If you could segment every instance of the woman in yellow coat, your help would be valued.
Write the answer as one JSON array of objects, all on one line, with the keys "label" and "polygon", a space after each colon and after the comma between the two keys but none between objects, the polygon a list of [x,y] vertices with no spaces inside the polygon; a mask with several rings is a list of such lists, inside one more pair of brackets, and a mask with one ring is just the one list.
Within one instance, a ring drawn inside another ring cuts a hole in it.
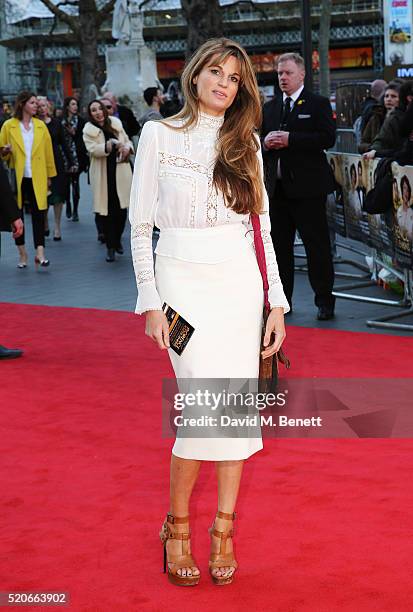
[{"label": "woman in yellow coat", "polygon": [[[50,135],[44,122],[34,117],[37,111],[37,98],[34,93],[22,90],[17,97],[15,105],[14,117],[3,124],[0,134],[0,151],[2,156],[15,171],[18,204],[22,220],[24,204],[30,209],[32,218],[33,236],[34,245],[36,250],[35,262],[36,266],[48,266],[50,262],[46,259],[44,250],[45,244],[45,214],[47,210],[47,194],[51,177],[56,176],[56,172]],[[25,238],[24,234],[15,241],[19,251],[19,268],[26,268],[28,259],[25,247]]]}]

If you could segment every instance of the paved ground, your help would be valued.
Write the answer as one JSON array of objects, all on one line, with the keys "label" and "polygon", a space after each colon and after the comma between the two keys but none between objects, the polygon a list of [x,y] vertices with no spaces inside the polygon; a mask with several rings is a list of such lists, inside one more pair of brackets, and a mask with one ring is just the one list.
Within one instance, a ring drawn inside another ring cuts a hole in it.
[{"label": "paved ground", "polygon": [[[17,252],[10,235],[2,233],[2,246],[0,264],[0,301],[5,302],[133,311],[135,302],[136,290],[129,247],[129,229],[124,235],[125,256],[117,256],[117,261],[111,264],[105,263],[105,247],[97,242],[92,212],[90,188],[83,177],[81,188],[80,223],[75,223],[62,219],[62,242],[53,242],[52,238],[47,239],[47,256],[51,262],[51,266],[35,273],[30,219],[27,244],[30,257],[29,268],[21,270],[16,268]],[[315,320],[316,309],[313,304],[313,295],[306,276],[303,272],[296,274],[296,283],[294,299],[294,313],[286,320],[293,325],[403,335],[411,336],[412,332],[377,329],[366,327],[365,320],[399,312],[398,308],[339,299],[337,303],[335,320],[322,323]],[[398,299],[396,294],[374,287],[352,292],[388,299]],[[335,271],[360,273],[357,269],[338,263]],[[339,248],[341,255],[362,261],[362,256]],[[413,316],[400,320],[404,323],[413,323]],[[53,212],[49,211],[51,229],[53,225]],[[337,279],[337,285],[349,280]],[[363,250],[364,246],[348,242]],[[306,263],[301,259],[297,259],[297,264]]]}]

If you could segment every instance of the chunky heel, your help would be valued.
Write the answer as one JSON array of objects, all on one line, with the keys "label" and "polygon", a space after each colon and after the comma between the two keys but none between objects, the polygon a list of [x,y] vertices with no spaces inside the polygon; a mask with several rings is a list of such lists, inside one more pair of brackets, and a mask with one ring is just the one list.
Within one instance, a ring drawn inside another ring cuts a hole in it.
[{"label": "chunky heel", "polygon": [[[200,574],[188,576],[183,576],[177,573],[179,569],[197,567],[192,555],[188,552],[189,548],[188,543],[190,539],[190,532],[182,533],[177,532],[172,529],[170,525],[189,523],[189,516],[183,517],[176,517],[168,513],[159,534],[161,542],[164,548],[164,560],[163,567],[164,573],[168,573],[168,580],[173,584],[179,586],[194,586],[198,584],[200,579]],[[166,547],[168,539],[181,540],[181,554],[168,554]]]},{"label": "chunky heel", "polygon": [[[233,528],[224,532],[215,529],[215,524],[213,524],[209,531],[212,541],[212,535],[220,539],[220,548],[218,553],[211,553],[209,563],[209,571],[212,581],[217,585],[225,585],[233,582],[235,572],[238,567],[237,562],[234,557],[233,551],[228,553],[226,551],[226,545],[228,538],[233,538]],[[223,567],[234,568],[230,575],[224,576],[216,576],[213,572],[214,569],[225,568]],[[233,521],[235,518],[235,513],[225,513],[218,510],[216,517],[222,519],[229,521]]]}]

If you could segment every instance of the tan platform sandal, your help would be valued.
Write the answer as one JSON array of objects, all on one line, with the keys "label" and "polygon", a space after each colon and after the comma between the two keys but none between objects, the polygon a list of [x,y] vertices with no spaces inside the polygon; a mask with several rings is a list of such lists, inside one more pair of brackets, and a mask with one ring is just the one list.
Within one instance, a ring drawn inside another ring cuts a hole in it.
[{"label": "tan platform sandal", "polygon": [[[226,545],[228,538],[233,538],[233,528],[226,532],[218,531],[213,524],[209,531],[212,541],[212,536],[220,538],[220,548],[219,553],[210,553],[209,570],[213,582],[217,585],[224,585],[232,583],[235,572],[238,566],[237,562],[234,557],[233,551],[228,553],[226,551]],[[214,575],[212,570],[220,568],[221,567],[233,567],[234,569],[229,576],[218,576]],[[216,516],[224,520],[233,521],[235,518],[235,513],[226,513],[218,511]]]},{"label": "tan platform sandal", "polygon": [[[171,529],[171,525],[182,524],[189,523],[189,516],[183,517],[176,517],[168,513],[159,535],[164,548],[164,573],[168,572],[168,580],[173,584],[180,586],[194,586],[198,584],[200,579],[200,574],[188,576],[183,576],[177,573],[179,569],[186,568],[198,567],[192,556],[189,552],[188,542],[190,539],[190,532],[184,533],[175,532]],[[166,545],[169,539],[181,540],[182,543],[181,554],[167,554]]]}]

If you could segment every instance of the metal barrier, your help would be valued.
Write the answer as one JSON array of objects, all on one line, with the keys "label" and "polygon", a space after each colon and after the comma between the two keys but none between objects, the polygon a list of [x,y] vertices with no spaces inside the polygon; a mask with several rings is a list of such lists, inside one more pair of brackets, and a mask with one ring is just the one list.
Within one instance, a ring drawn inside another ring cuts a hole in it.
[{"label": "metal barrier", "polygon": [[358,153],[358,149],[356,135],[352,128],[338,128],[336,131],[336,141],[334,146],[330,150],[331,152],[340,153]]},{"label": "metal barrier", "polygon": [[[400,271],[393,268],[379,258],[375,249],[371,249],[371,255],[373,259],[373,274],[368,274],[358,275],[340,272],[335,272],[336,277],[343,277],[359,279],[359,281],[340,286],[336,286],[332,294],[338,298],[401,308],[405,308],[401,312],[372,319],[366,320],[366,325],[370,327],[389,329],[396,329],[406,331],[413,331],[413,324],[393,323],[392,320],[407,316],[413,315],[413,272],[408,270]],[[404,282],[404,294],[402,299],[398,300],[385,299],[358,294],[346,293],[346,291],[363,288],[377,286],[378,269],[379,267],[387,270]],[[346,258],[338,261],[334,261],[335,265],[340,264],[346,264],[354,266],[364,272],[369,269],[359,262]],[[365,252],[345,243],[339,242],[336,244],[341,248],[366,256],[369,254]],[[307,265],[296,265],[295,270],[301,272],[308,272]],[[301,239],[295,238],[294,248],[303,246]],[[305,259],[307,255],[300,253],[295,253],[295,257]]]},{"label": "metal barrier", "polygon": [[[354,289],[373,286],[377,286],[378,268],[385,268],[404,282],[406,278],[406,274],[392,268],[378,258],[376,250],[372,248],[371,253],[373,261],[373,273],[369,275],[369,280],[364,282],[348,284],[344,286],[334,287],[333,296],[345,299],[370,303],[375,303],[383,305],[399,307],[405,307],[410,305],[412,300],[408,292],[408,286],[404,283],[405,293],[401,300],[392,300],[367,296],[354,294],[344,293],[344,291]],[[367,255],[367,254],[343,243],[339,243],[339,247],[352,250],[361,254]]]},{"label": "metal barrier", "polygon": [[398,313],[389,315],[366,321],[367,326],[372,327],[391,329],[397,329],[407,331],[413,331],[413,325],[409,324],[395,323],[389,322],[393,320],[406,316],[413,315],[413,275],[411,271],[405,270],[404,279],[404,305],[410,305],[410,307]]},{"label": "metal barrier", "polygon": [[[368,272],[364,276],[347,273],[336,272],[337,277],[346,277],[354,281],[340,286],[335,286],[333,293],[337,298],[384,305],[404,309],[404,311],[366,321],[366,325],[370,327],[378,327],[392,329],[401,329],[407,331],[413,331],[413,324],[391,323],[392,319],[413,315],[413,294],[412,265],[394,267],[392,262],[383,261],[375,248],[369,248],[363,238],[357,237],[355,239],[361,242],[360,249],[349,244],[337,242],[338,246],[347,250],[352,251],[362,256],[370,256],[372,260],[372,272],[356,261],[349,259],[342,259],[341,263],[346,263]],[[384,269],[403,282],[404,294],[401,299],[386,299],[359,294],[346,292],[356,289],[376,286],[380,268]],[[352,163],[356,159],[362,159],[357,152],[356,136],[353,129],[339,128],[337,132],[337,140],[333,151],[341,161],[341,154],[353,154]],[[337,180],[344,190],[347,189],[343,169],[342,179]],[[344,197],[344,214],[346,230],[347,226],[346,207],[348,203]],[[373,169],[371,169],[369,186],[372,181]],[[393,173],[397,175],[398,170],[393,167]],[[352,217],[352,210],[349,208],[350,220]],[[407,165],[403,171],[407,172]],[[342,197],[347,195],[344,191]],[[362,246],[368,247],[362,250]],[[334,223],[334,216],[331,222]],[[364,229],[361,235],[364,236]],[[348,159],[346,169],[349,163]]]}]

